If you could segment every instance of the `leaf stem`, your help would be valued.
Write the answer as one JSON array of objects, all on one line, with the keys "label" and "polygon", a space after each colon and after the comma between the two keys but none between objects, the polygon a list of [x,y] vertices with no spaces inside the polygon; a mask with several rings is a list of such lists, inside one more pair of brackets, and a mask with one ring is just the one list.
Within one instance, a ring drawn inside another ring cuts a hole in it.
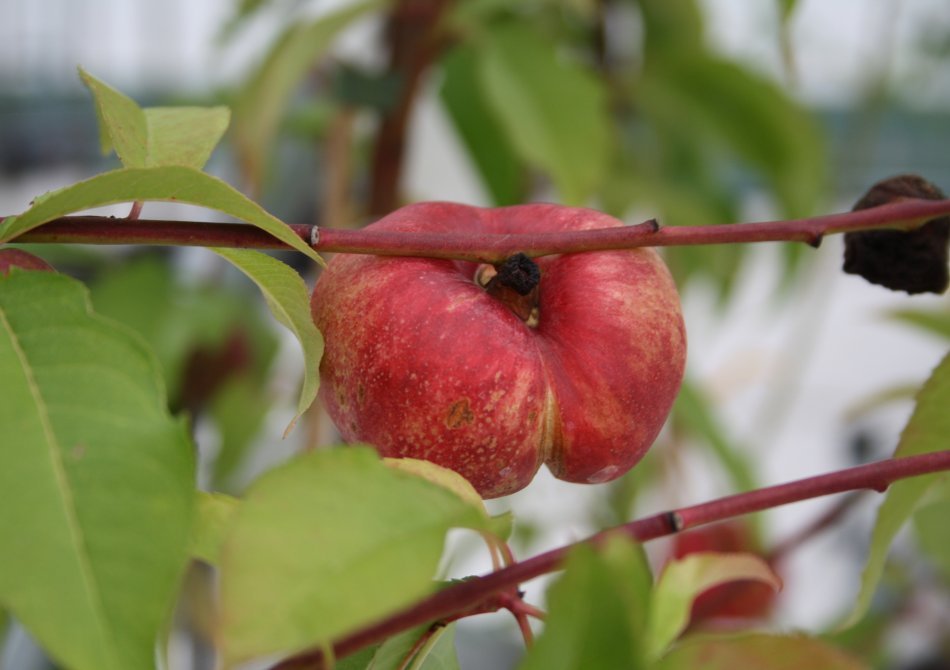
[{"label": "leaf stem", "polygon": [[[695,505],[648,516],[597,534],[585,540],[551,550],[485,575],[460,581],[387,618],[337,640],[332,647],[339,658],[404,630],[429,622],[458,618],[459,613],[476,613],[495,610],[485,605],[500,593],[546,573],[558,570],[566,555],[575,547],[583,543],[599,544],[610,534],[621,532],[641,542],[672,534],[694,527],[799,501],[856,490],[869,489],[882,492],[894,481],[920,475],[950,470],[950,449],[921,455],[889,459],[725,497]],[[320,667],[320,651],[314,650],[291,657],[277,664],[271,670],[300,670]]]},{"label": "leaf stem", "polygon": [[[519,252],[533,258],[548,255],[644,247],[797,241],[817,246],[825,235],[863,230],[885,228],[910,230],[933,218],[950,213],[950,200],[908,199],[863,210],[800,219],[701,226],[660,227],[654,220],[631,226],[590,230],[528,234],[440,233],[405,233],[367,229],[340,229],[297,224],[288,226],[317,251],[328,252],[442,258],[495,264]],[[121,219],[98,216],[67,216],[52,221],[14,238],[17,243],[146,244],[274,249],[289,249],[286,245],[262,230],[247,224],[211,223],[141,219],[134,226]]]}]

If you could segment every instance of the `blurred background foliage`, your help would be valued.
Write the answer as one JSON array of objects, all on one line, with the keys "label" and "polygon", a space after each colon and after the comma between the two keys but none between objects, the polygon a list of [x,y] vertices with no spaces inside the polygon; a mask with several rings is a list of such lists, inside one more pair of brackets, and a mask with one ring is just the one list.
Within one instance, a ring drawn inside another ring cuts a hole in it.
[{"label": "blurred background foliage", "polygon": [[[299,0],[234,0],[217,28],[213,54],[246,53],[239,75],[222,87],[184,85],[189,62],[171,40],[189,25],[187,3],[141,3],[143,16],[167,36],[144,46],[178,64],[177,75],[139,79],[123,89],[143,104],[229,104],[233,113],[229,135],[208,169],[230,179],[284,221],[348,227],[363,225],[418,197],[406,176],[414,147],[427,141],[452,143],[475,179],[473,204],[496,206],[540,200],[595,207],[632,223],[655,216],[662,225],[703,225],[761,218],[788,218],[848,207],[875,179],[906,170],[917,170],[939,185],[950,185],[950,114],[944,75],[950,67],[950,24],[936,8],[912,44],[915,56],[900,57],[884,42],[857,96],[844,105],[815,108],[795,95],[797,59],[816,55],[795,53],[793,27],[802,2],[769,2],[772,20],[762,23],[779,68],[735,58],[710,41],[709,8],[695,0],[365,0],[329,3]],[[276,329],[257,297],[223,266],[193,251],[113,250],[38,247],[30,250],[89,283],[96,309],[142,332],[162,361],[173,409],[190,414],[202,452],[202,486],[237,494],[252,475],[284,453],[334,439],[317,409],[299,426],[296,439],[275,448],[299,381],[284,333]],[[45,26],[0,79],[0,152],[4,214],[26,206],[18,198],[114,165],[98,155],[93,105],[73,84],[55,85],[75,70],[50,77],[42,59],[22,56],[54,47],[57,29],[69,34],[74,7],[49,0],[63,15],[45,22],[24,1],[9,5],[5,31],[17,31],[18,22]],[[759,485],[764,444],[751,451],[718,413],[714,390],[692,369],[662,442],[630,475],[584,498],[586,530],[625,522],[649,500],[669,500],[686,452],[702,452],[716,493],[746,490]],[[945,501],[935,501],[914,519],[921,539],[897,556],[888,592],[865,624],[834,640],[884,667],[928,661],[950,665],[950,626],[933,623],[948,610],[920,608],[922,589],[948,595]],[[699,284],[726,315],[751,252],[745,246],[665,249],[665,256],[684,291]],[[944,343],[950,338],[946,300],[896,311],[889,317]],[[784,245],[774,258],[785,297],[807,277],[810,262],[802,246]],[[923,651],[900,655],[891,640],[915,620],[928,630]],[[908,388],[868,389],[856,417],[909,396]],[[120,39],[107,31],[114,7],[103,5],[78,41]],[[516,525],[516,545],[527,554],[545,531],[528,514]],[[847,462],[883,455],[874,435],[854,434]],[[279,254],[313,280],[315,268],[291,253]],[[755,518],[751,521],[758,547],[772,540]],[[459,650],[485,646],[460,630]],[[189,216],[150,204],[144,215]],[[456,169],[452,161],[428,166],[428,174]],[[437,109],[446,124],[433,124],[430,109]],[[789,389],[776,383],[777,404]],[[4,43],[23,46],[12,33]],[[33,62],[40,74],[23,73]]]}]

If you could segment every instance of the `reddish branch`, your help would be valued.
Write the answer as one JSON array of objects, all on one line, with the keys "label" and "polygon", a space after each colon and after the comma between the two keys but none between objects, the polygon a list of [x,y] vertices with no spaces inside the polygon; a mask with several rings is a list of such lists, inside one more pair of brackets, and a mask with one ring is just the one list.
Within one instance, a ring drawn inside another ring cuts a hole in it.
[{"label": "reddish branch", "polygon": [[[291,225],[291,229],[317,251],[328,252],[445,258],[496,263],[520,251],[532,257],[555,254],[654,246],[673,246],[784,241],[800,241],[816,247],[825,235],[861,230],[885,228],[910,230],[933,218],[950,213],[950,200],[908,200],[863,210],[801,219],[706,226],[660,227],[653,221],[633,226],[581,231],[529,234],[439,233],[409,233],[383,232],[370,229],[336,229],[305,225]],[[27,243],[152,244],[282,249],[290,248],[264,231],[251,225],[153,220],[141,220],[132,225],[120,219],[91,216],[71,216],[58,219],[23,234],[14,242]]]},{"label": "reddish branch", "polygon": [[405,151],[408,124],[423,75],[447,44],[446,37],[439,29],[439,21],[449,0],[400,0],[394,7],[387,21],[386,36],[390,54],[389,74],[398,78],[401,84],[400,94],[393,107],[382,116],[376,138],[372,161],[369,215],[380,216],[399,207],[399,190]]},{"label": "reddish branch", "polygon": [[[496,610],[505,605],[504,595],[522,583],[558,569],[569,552],[578,544],[587,543],[598,544],[611,534],[622,533],[642,542],[698,526],[821,496],[866,489],[882,492],[893,482],[901,479],[950,469],[950,450],[886,460],[730,496],[692,506],[653,515],[597,534],[586,540],[549,551],[483,576],[458,582],[381,621],[338,640],[333,646],[336,657],[340,658],[403,631],[429,622],[448,621],[471,614]],[[278,664],[271,670],[301,670],[321,667],[321,652],[315,651],[297,655]]]}]

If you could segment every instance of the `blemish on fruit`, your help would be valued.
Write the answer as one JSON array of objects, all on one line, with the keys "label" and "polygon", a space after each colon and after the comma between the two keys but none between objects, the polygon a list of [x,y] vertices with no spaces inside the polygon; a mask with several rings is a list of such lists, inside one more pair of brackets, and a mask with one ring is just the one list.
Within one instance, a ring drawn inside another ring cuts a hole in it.
[{"label": "blemish on fruit", "polygon": [[469,425],[474,422],[475,417],[469,406],[469,402],[467,398],[463,398],[453,403],[450,407],[446,417],[446,425],[451,429],[456,429],[465,425]]}]

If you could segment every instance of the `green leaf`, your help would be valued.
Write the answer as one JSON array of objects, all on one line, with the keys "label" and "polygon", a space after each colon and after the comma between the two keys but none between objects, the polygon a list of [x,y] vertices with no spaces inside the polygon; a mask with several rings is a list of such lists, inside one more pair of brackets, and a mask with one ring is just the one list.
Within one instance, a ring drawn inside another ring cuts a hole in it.
[{"label": "green leaf", "polygon": [[755,555],[742,553],[725,554],[709,552],[691,554],[681,559],[670,561],[664,569],[652,594],[649,620],[645,642],[646,654],[652,660],[658,659],[687,626],[693,601],[703,592],[717,585],[738,580],[757,580],[769,584],[777,590],[781,588],[781,582],[765,561]]},{"label": "green leaf", "polygon": [[814,121],[775,85],[730,62],[705,53],[688,52],[681,54],[667,53],[648,62],[636,93],[638,102],[647,118],[667,136],[675,136],[693,146],[719,145],[765,177],[787,216],[805,216],[813,210],[822,194],[825,182],[823,142]]},{"label": "green leaf", "polygon": [[651,574],[641,547],[622,535],[614,535],[599,551],[584,544],[571,551],[566,560],[564,574],[548,591],[548,614],[543,632],[518,666],[519,670],[573,670],[577,668],[621,668],[632,670],[645,667],[642,644],[651,587]]},{"label": "green leaf", "polygon": [[508,23],[486,32],[478,46],[478,69],[486,100],[515,150],[529,163],[549,173],[563,199],[569,204],[583,204],[600,184],[604,176],[609,154],[607,97],[602,83],[579,64],[566,60],[558,53],[556,44],[526,23]]},{"label": "green leaf", "polygon": [[357,652],[342,659],[337,660],[333,670],[368,670],[369,665],[380,646],[381,645],[373,645],[363,648]]},{"label": "green leaf", "polygon": [[913,522],[919,547],[934,563],[942,573],[945,580],[950,583],[950,524],[946,523],[950,515],[950,487],[945,484],[942,491],[943,497],[919,508],[914,515]]},{"label": "green leaf", "polygon": [[524,201],[527,182],[522,164],[495,117],[487,106],[484,94],[477,76],[477,54],[473,48],[462,46],[451,51],[442,61],[444,78],[440,92],[441,100],[482,180],[496,206],[513,205]]},{"label": "green leaf", "polygon": [[290,431],[297,420],[312,404],[317,394],[319,383],[319,363],[323,353],[324,344],[322,336],[315,326],[311,315],[308,290],[301,276],[286,264],[265,254],[251,250],[215,248],[215,252],[231,263],[258,285],[271,311],[277,320],[291,331],[300,342],[303,354],[303,369],[304,379],[296,413],[285,433]]},{"label": "green leaf", "polygon": [[[90,286],[91,297],[95,310],[102,315],[122,323],[141,335],[155,354],[163,371],[166,385],[173,395],[178,388],[185,356],[191,343],[191,335],[187,330],[187,322],[173,312],[182,299],[183,289],[175,284],[170,265],[154,255],[146,255],[103,270]],[[214,331],[205,320],[202,332]]]},{"label": "green leaf", "polygon": [[410,670],[460,670],[455,647],[455,623],[446,626],[442,626],[435,630],[427,642],[414,657]]},{"label": "green leaf", "polygon": [[[110,204],[134,201],[168,201],[181,202],[215,209],[257,226],[319,263],[324,263],[317,253],[285,224],[222,180],[192,168],[181,166],[167,166],[150,168],[125,168],[104,173],[64,188],[50,192],[36,199],[32,207],[22,214],[6,218],[0,226],[0,242],[8,241],[25,232],[59,217],[78,211]],[[137,224],[128,222],[133,227]]]},{"label": "green leaf", "polygon": [[272,407],[273,399],[267,385],[261,380],[249,375],[244,375],[228,383],[211,399],[210,415],[216,426],[219,436],[219,445],[213,465],[214,474],[213,483],[215,487],[229,489],[234,486],[234,478],[255,439],[265,425],[265,420]]},{"label": "green leaf", "polygon": [[105,84],[80,68],[80,77],[93,94],[100,128],[100,143],[104,154],[114,148],[124,166],[136,168],[175,165],[186,166],[201,170],[229,124],[230,112],[226,107],[201,108],[197,107],[165,107],[142,109],[130,98]]},{"label": "green leaf", "polygon": [[[913,513],[918,504],[931,488],[947,480],[947,473],[936,473],[903,480],[891,484],[879,509],[873,531],[867,560],[862,576],[860,590],[854,607],[842,626],[853,626],[866,612],[881,576],[891,543],[899,530]],[[950,364],[950,353],[941,362],[918,393],[916,407],[903,432],[894,456],[900,457],[939,451],[947,448],[947,437],[950,433]]]},{"label": "green leaf", "polygon": [[890,313],[891,317],[916,327],[920,330],[929,334],[938,336],[943,339],[950,339],[950,309],[945,308],[932,310],[912,309],[896,310]]},{"label": "green leaf", "polygon": [[148,108],[144,109],[148,130],[148,149],[146,167],[173,165],[178,165],[202,169],[227,129],[230,119],[230,110],[225,107],[164,107]]},{"label": "green leaf", "polygon": [[193,557],[212,565],[217,565],[220,559],[221,548],[223,544],[240,503],[238,499],[221,493],[198,491],[195,518],[191,533],[189,554]]},{"label": "green leaf", "polygon": [[264,475],[253,484],[238,512],[220,558],[223,654],[228,664],[271,653],[291,653],[323,644],[406,605],[432,591],[446,531],[454,526],[484,530],[484,520],[470,505],[442,487],[385,466],[372,448],[348,447],[308,453]]},{"label": "green leaf", "polygon": [[823,670],[862,670],[866,666],[841,651],[817,639],[798,635],[783,636],[755,633],[730,636],[698,636],[684,641],[652,667],[656,670],[734,670],[738,668],[754,668],[758,670],[798,670],[802,668],[819,668]]},{"label": "green leaf", "polygon": [[742,491],[748,491],[757,488],[751,465],[747,457],[727,438],[723,429],[718,423],[708,404],[707,400],[696,386],[686,380],[683,385],[674,405],[673,416],[705,441],[728,474],[735,489]]},{"label": "green leaf", "polygon": [[461,499],[487,518],[488,513],[483,500],[469,481],[457,472],[426,460],[411,458],[383,458],[384,463],[389,467],[401,472],[417,476],[442,487],[452,492]]},{"label": "green leaf", "polygon": [[264,169],[266,152],[272,147],[279,125],[294,89],[319,58],[326,53],[336,36],[356,19],[386,4],[385,0],[363,0],[309,22],[295,22],[277,39],[261,65],[242,88],[234,104],[234,139],[244,173],[253,184],[260,184]]},{"label": "green leaf", "polygon": [[3,381],[3,401],[0,405],[0,434],[16,438],[0,440],[0,488],[5,496],[0,524],[0,606],[12,612],[53,657],[74,670],[104,670],[153,667],[156,639],[167,618],[185,561],[193,504],[194,456],[183,425],[168,415],[161,377],[155,360],[138,336],[91,311],[85,287],[63,274],[15,271],[0,281],[0,377]]},{"label": "green leaf", "polygon": [[379,647],[369,664],[364,666],[365,670],[402,670],[407,667],[413,670],[458,670],[459,666],[454,645],[455,623],[444,626],[439,626],[433,631],[421,648],[412,653],[419,640],[430,631],[430,626],[421,626],[390,638]]},{"label": "green leaf", "polygon": [[132,167],[145,167],[147,160],[147,122],[141,108],[130,98],[97,79],[80,67],[79,76],[92,93],[94,98],[97,117],[99,124],[100,146],[103,154],[107,154],[114,149],[123,164]]},{"label": "green leaf", "polygon": [[[273,319],[261,310],[247,309],[248,296],[242,291],[224,291],[215,283],[186,282],[175,277],[167,258],[157,254],[135,255],[99,273],[90,288],[96,312],[131,327],[143,336],[157,356],[163,370],[173,407],[194,396],[182,385],[195,383],[199,374],[193,366],[196,360],[218,359],[229,350],[242,352],[235,355],[239,367],[222,372],[226,377],[204,406],[205,416],[213,420],[220,440],[213,464],[213,488],[225,488],[260,430],[274,400],[271,386],[267,381],[277,346]],[[247,294],[257,289],[248,286]]]}]

